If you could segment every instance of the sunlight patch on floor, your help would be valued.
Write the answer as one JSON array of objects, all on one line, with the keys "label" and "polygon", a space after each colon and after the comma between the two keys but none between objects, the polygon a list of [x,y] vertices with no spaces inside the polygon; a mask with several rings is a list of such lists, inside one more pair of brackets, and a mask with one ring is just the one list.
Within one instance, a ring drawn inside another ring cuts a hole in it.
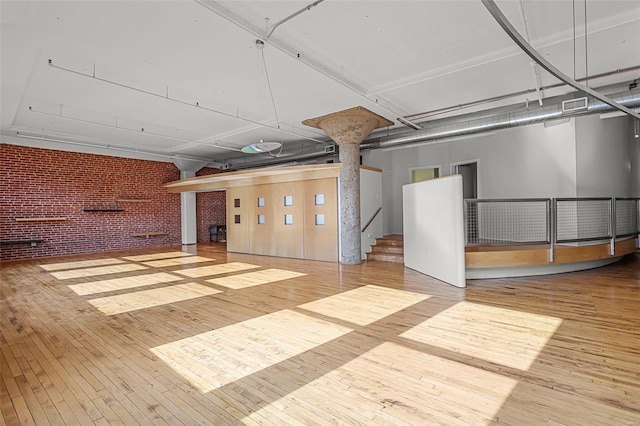
[{"label": "sunlight patch on floor", "polygon": [[176,281],[184,279],[184,278],[164,272],[158,273],[132,276],[128,277],[97,281],[73,285],[68,287],[79,295],[87,295],[104,292],[120,290]]},{"label": "sunlight patch on floor", "polygon": [[167,259],[150,261],[144,263],[144,265],[151,267],[167,267],[195,263],[210,262],[216,259],[199,256],[190,256],[188,257],[184,257]]},{"label": "sunlight patch on floor", "polygon": [[361,287],[301,305],[299,307],[313,312],[351,322],[362,326],[370,324],[392,314],[429,298],[430,296],[423,294],[372,285]]},{"label": "sunlight patch on floor", "polygon": [[527,371],[562,322],[560,318],[467,302],[460,302],[401,334],[402,337],[506,366]]},{"label": "sunlight patch on floor", "polygon": [[180,270],[173,272],[192,278],[197,278],[212,275],[217,275],[241,271],[251,269],[258,268],[261,266],[238,262],[229,263],[207,266]]},{"label": "sunlight patch on floor", "polygon": [[77,269],[55,272],[51,272],[51,275],[60,280],[75,278],[81,278],[102,275],[129,272],[147,269],[147,267],[136,264],[116,264],[118,265],[105,266],[81,269]]},{"label": "sunlight patch on floor", "polygon": [[193,283],[188,283],[130,293],[88,300],[88,302],[105,314],[111,315],[143,309],[179,302],[196,298],[220,293],[220,291],[204,285]]},{"label": "sunlight patch on floor", "polygon": [[307,274],[279,269],[268,269],[260,271],[207,280],[207,282],[233,289],[239,289],[290,279],[304,276]]},{"label": "sunlight patch on floor", "polygon": [[[326,374],[294,390],[246,418],[278,423],[278,410],[296,412],[305,409],[321,411],[330,401],[332,418],[342,419],[351,424],[460,424],[462,419],[464,424],[489,424],[517,384],[517,380],[389,342],[385,342],[342,365],[338,365]],[[286,388],[288,378],[279,379],[276,374],[267,379],[266,394],[269,387]],[[260,378],[267,376],[258,372]]]},{"label": "sunlight patch on floor", "polygon": [[57,271],[67,269],[93,267],[106,265],[121,264],[125,262],[121,259],[113,258],[107,258],[105,259],[86,260],[69,262],[46,264],[38,265],[43,269],[47,271]]},{"label": "sunlight patch on floor", "polygon": [[314,348],[348,333],[352,329],[288,310],[284,310],[248,320],[153,348],[150,350],[181,375],[193,386],[202,392],[209,392],[237,380]]},{"label": "sunlight patch on floor", "polygon": [[191,253],[182,252],[178,251],[168,252],[138,255],[123,257],[123,259],[136,262],[141,262],[162,259],[181,257],[188,257],[194,255]]}]

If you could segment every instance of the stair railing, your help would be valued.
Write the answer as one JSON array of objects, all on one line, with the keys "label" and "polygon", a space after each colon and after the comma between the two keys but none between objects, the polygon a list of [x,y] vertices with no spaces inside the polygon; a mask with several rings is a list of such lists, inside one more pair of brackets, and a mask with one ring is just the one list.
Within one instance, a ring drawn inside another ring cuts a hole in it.
[{"label": "stair railing", "polygon": [[380,212],[382,209],[382,207],[379,207],[375,213],[373,215],[368,221],[362,229],[361,233],[362,232],[363,234],[377,216]]}]

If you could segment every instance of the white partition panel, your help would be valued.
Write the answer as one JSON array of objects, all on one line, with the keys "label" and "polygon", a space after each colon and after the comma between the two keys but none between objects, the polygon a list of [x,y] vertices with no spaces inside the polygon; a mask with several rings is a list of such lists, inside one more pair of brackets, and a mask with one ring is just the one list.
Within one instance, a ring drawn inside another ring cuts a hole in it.
[{"label": "white partition panel", "polygon": [[462,178],[459,174],[447,177],[409,184],[403,186],[403,208],[404,260],[405,266],[458,287],[466,287],[465,276],[464,228],[463,208]]},{"label": "white partition panel", "polygon": [[382,174],[381,170],[361,167],[360,172],[360,182],[361,228],[364,228],[368,221],[373,219],[365,231],[361,235],[361,251],[362,259],[366,260],[366,253],[370,251],[372,245],[375,245],[377,237],[383,237],[383,222],[382,199]]}]

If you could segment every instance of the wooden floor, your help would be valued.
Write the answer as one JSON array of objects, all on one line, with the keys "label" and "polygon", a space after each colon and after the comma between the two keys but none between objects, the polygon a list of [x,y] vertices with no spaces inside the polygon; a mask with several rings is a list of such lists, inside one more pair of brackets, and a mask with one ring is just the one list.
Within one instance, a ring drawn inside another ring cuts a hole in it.
[{"label": "wooden floor", "polygon": [[393,263],[377,262],[353,266],[225,253],[223,246],[205,244],[181,253],[180,247],[3,263],[1,272],[0,409],[6,425],[173,424],[385,424],[640,425],[640,254],[631,255],[615,265],[577,273],[531,278],[471,281],[466,289],[454,288]]}]

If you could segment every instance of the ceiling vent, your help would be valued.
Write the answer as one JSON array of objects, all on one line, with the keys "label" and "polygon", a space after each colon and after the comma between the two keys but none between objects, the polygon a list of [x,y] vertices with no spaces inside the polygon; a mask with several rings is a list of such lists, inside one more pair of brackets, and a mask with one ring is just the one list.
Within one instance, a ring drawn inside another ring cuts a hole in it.
[{"label": "ceiling vent", "polygon": [[336,152],[336,148],[335,145],[329,145],[324,147],[324,152],[327,153],[334,153]]},{"label": "ceiling vent", "polygon": [[586,110],[588,107],[588,97],[583,97],[574,99],[566,100],[562,102],[562,112],[567,113]]}]

